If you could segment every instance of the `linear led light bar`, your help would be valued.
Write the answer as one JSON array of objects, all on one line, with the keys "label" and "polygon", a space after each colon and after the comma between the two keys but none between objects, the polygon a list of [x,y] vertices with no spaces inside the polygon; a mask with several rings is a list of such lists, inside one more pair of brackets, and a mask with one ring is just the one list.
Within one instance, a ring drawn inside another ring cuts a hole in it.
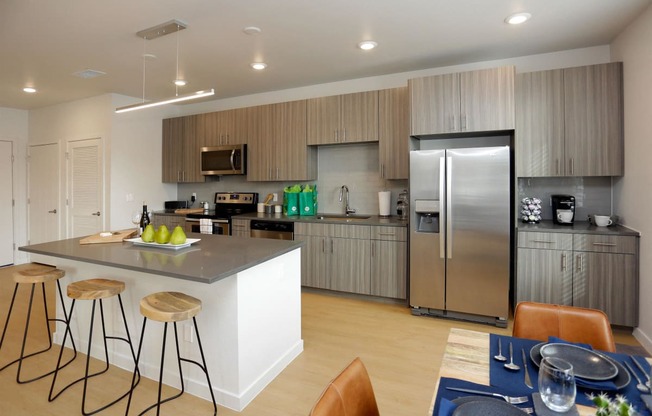
[{"label": "linear led light bar", "polygon": [[174,97],[157,101],[152,101],[116,108],[115,112],[120,113],[143,109],[162,105],[174,103],[191,100],[214,95],[214,88],[209,90],[203,90],[188,94],[176,96]]}]

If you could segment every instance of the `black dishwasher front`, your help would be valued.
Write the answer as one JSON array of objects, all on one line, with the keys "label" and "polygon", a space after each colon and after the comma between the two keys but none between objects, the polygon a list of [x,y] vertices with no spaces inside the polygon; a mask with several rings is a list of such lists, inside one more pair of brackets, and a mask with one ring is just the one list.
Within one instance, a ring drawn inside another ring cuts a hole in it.
[{"label": "black dishwasher front", "polygon": [[255,238],[262,238],[286,240],[293,240],[294,223],[292,222],[265,220],[251,220],[250,225],[250,237]]}]

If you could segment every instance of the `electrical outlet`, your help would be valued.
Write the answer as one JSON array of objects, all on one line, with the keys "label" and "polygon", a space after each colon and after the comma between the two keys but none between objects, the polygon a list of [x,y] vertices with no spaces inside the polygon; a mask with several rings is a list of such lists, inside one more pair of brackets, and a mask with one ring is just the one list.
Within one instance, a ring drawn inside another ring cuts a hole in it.
[{"label": "electrical outlet", "polygon": [[134,201],[134,198],[133,194],[129,193],[127,194],[126,195],[126,202],[130,202]]},{"label": "electrical outlet", "polygon": [[191,343],[195,342],[194,341],[193,334],[194,336],[193,330],[193,326],[189,324],[184,324],[184,341]]},{"label": "electrical outlet", "polygon": [[195,202],[196,200],[196,193],[193,192],[191,198],[191,202]]},{"label": "electrical outlet", "polygon": [[273,201],[276,202],[278,201],[278,193],[273,193]]}]

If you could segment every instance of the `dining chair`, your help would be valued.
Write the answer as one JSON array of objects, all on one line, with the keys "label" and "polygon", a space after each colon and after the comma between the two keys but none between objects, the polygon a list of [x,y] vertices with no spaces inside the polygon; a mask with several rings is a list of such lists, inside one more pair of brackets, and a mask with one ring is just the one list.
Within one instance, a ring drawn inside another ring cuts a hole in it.
[{"label": "dining chair", "polygon": [[379,416],[378,408],[370,378],[362,361],[357,357],[336,377],[330,382],[310,412],[310,416]]},{"label": "dining chair", "polygon": [[588,344],[596,349],[609,352],[616,352],[615,344],[611,327],[607,315],[600,310],[570,306],[529,302],[519,302],[516,307],[514,315],[513,337],[532,339],[542,341],[548,341],[549,336],[557,337],[568,341]]}]

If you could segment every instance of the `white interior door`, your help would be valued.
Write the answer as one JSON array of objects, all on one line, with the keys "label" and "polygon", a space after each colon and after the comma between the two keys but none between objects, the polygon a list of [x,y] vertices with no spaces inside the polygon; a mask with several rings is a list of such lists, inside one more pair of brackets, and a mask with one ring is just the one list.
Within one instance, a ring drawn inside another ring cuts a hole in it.
[{"label": "white interior door", "polygon": [[60,179],[59,144],[53,144],[29,146],[28,170],[29,180],[28,198],[29,204],[29,244],[36,244],[60,239],[60,220],[61,216],[60,201]]},{"label": "white interior door", "polygon": [[67,149],[67,184],[68,206],[68,237],[70,238],[88,235],[100,232],[104,229],[103,196],[104,186],[102,142],[100,138],[68,142]]},{"label": "white interior door", "polygon": [[0,188],[3,192],[0,192],[0,230],[2,230],[2,234],[0,238],[0,266],[4,265],[13,264],[14,260],[13,256],[14,244],[13,215],[13,151],[12,147],[13,143],[8,141],[0,141]]}]

